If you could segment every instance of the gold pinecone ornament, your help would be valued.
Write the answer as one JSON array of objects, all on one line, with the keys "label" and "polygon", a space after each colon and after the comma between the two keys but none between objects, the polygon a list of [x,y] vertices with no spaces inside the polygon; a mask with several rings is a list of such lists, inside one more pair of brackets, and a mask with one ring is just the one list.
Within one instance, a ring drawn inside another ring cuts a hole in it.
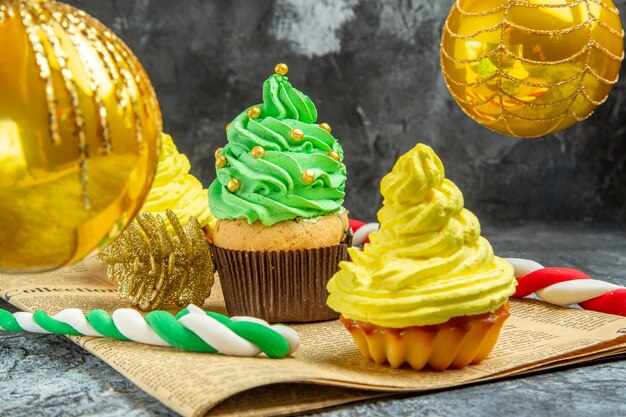
[{"label": "gold pinecone ornament", "polygon": [[194,217],[190,217],[188,225],[182,227],[179,220],[171,210],[167,210],[166,214],[175,232],[169,233],[162,217],[145,212],[139,214],[133,223],[114,241],[98,255],[98,260],[107,266],[107,275],[118,282],[119,295],[145,311],[159,309],[168,304],[176,304],[180,306],[191,304],[201,305],[210,294],[214,279],[214,267],[209,246],[204,233],[199,223]]}]

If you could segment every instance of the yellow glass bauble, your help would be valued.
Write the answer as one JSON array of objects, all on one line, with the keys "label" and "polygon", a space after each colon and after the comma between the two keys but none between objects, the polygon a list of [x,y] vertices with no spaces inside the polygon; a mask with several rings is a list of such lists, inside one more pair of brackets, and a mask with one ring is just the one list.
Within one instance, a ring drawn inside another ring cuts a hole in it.
[{"label": "yellow glass bauble", "polygon": [[143,68],[127,46],[97,20],[72,7],[52,1],[2,0],[0,4],[0,271],[12,273],[51,270],[80,259],[119,232],[132,220],[148,192],[155,172],[159,136],[162,126],[160,111],[153,88]]},{"label": "yellow glass bauble", "polygon": [[441,49],[441,66],[448,89],[462,109],[473,119],[484,126],[497,132],[520,137],[535,137],[557,132],[589,117],[595,108],[605,101],[612,87],[617,81],[623,54],[623,33],[618,11],[611,0],[456,0],[444,25]]}]

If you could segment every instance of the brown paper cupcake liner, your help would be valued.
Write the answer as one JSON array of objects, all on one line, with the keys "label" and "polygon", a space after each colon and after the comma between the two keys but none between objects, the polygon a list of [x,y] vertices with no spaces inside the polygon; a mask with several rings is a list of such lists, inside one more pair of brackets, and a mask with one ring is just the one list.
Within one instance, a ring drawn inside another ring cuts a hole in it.
[{"label": "brown paper cupcake liner", "polygon": [[227,310],[231,316],[251,316],[261,318],[269,322],[309,322],[335,319],[340,315],[325,305],[328,294],[326,287],[328,281],[337,272],[339,262],[348,259],[347,249],[351,246],[352,235],[349,231],[346,238],[341,244],[329,247],[302,250],[280,251],[243,251],[226,249],[211,245],[222,287]]}]

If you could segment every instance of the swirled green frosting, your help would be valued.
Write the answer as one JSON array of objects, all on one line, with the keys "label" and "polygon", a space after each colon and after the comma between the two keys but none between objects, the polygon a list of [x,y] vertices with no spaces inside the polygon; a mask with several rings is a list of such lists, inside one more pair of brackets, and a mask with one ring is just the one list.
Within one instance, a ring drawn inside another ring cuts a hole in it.
[{"label": "swirled green frosting", "polygon": [[[291,85],[285,75],[273,74],[263,84],[263,104],[258,105],[261,111],[260,117],[250,118],[245,110],[233,120],[227,134],[228,142],[218,156],[225,156],[227,162],[225,166],[216,168],[217,178],[211,185],[208,192],[209,204],[213,215],[219,219],[245,219],[251,224],[259,220],[267,227],[281,221],[299,218],[312,218],[340,211],[343,205],[346,171],[342,164],[343,150],[334,137],[327,131],[316,124],[317,110],[310,99]],[[299,128],[305,135],[301,140],[292,139],[291,131]],[[235,191],[229,191],[228,184],[233,179],[239,180],[239,188]],[[261,147],[264,152],[262,157],[255,158],[251,151],[256,147]],[[312,182],[305,181],[302,174],[306,171],[314,176]]]}]

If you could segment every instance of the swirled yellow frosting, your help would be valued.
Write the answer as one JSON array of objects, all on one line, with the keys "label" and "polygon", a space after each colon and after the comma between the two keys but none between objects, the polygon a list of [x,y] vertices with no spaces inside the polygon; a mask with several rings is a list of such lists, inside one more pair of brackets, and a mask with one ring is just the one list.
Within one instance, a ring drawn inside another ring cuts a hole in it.
[{"label": "swirled yellow frosting", "polygon": [[211,229],[215,226],[216,220],[211,214],[208,203],[207,191],[203,187],[199,180],[189,173],[190,169],[190,162],[184,154],[179,153],[170,135],[162,133],[161,140],[161,147],[156,175],[151,189],[140,211],[147,211],[162,217],[169,231],[173,233],[173,229],[167,218],[165,212],[168,208],[174,212],[183,226],[187,224],[190,216],[194,216],[203,228],[208,225]]},{"label": "swirled yellow frosting", "polygon": [[381,182],[381,191],[384,198],[383,207],[378,213],[380,229],[370,234],[370,243],[362,250],[350,249],[351,262],[342,262],[339,270],[328,284],[328,305],[347,318],[393,328],[440,324],[454,317],[473,315],[496,311],[513,294],[516,283],[511,264],[495,256],[488,241],[480,235],[480,226],[476,217],[464,207],[463,195],[456,185],[444,177],[444,169],[440,160],[430,147],[420,144],[399,158],[393,169]]}]

